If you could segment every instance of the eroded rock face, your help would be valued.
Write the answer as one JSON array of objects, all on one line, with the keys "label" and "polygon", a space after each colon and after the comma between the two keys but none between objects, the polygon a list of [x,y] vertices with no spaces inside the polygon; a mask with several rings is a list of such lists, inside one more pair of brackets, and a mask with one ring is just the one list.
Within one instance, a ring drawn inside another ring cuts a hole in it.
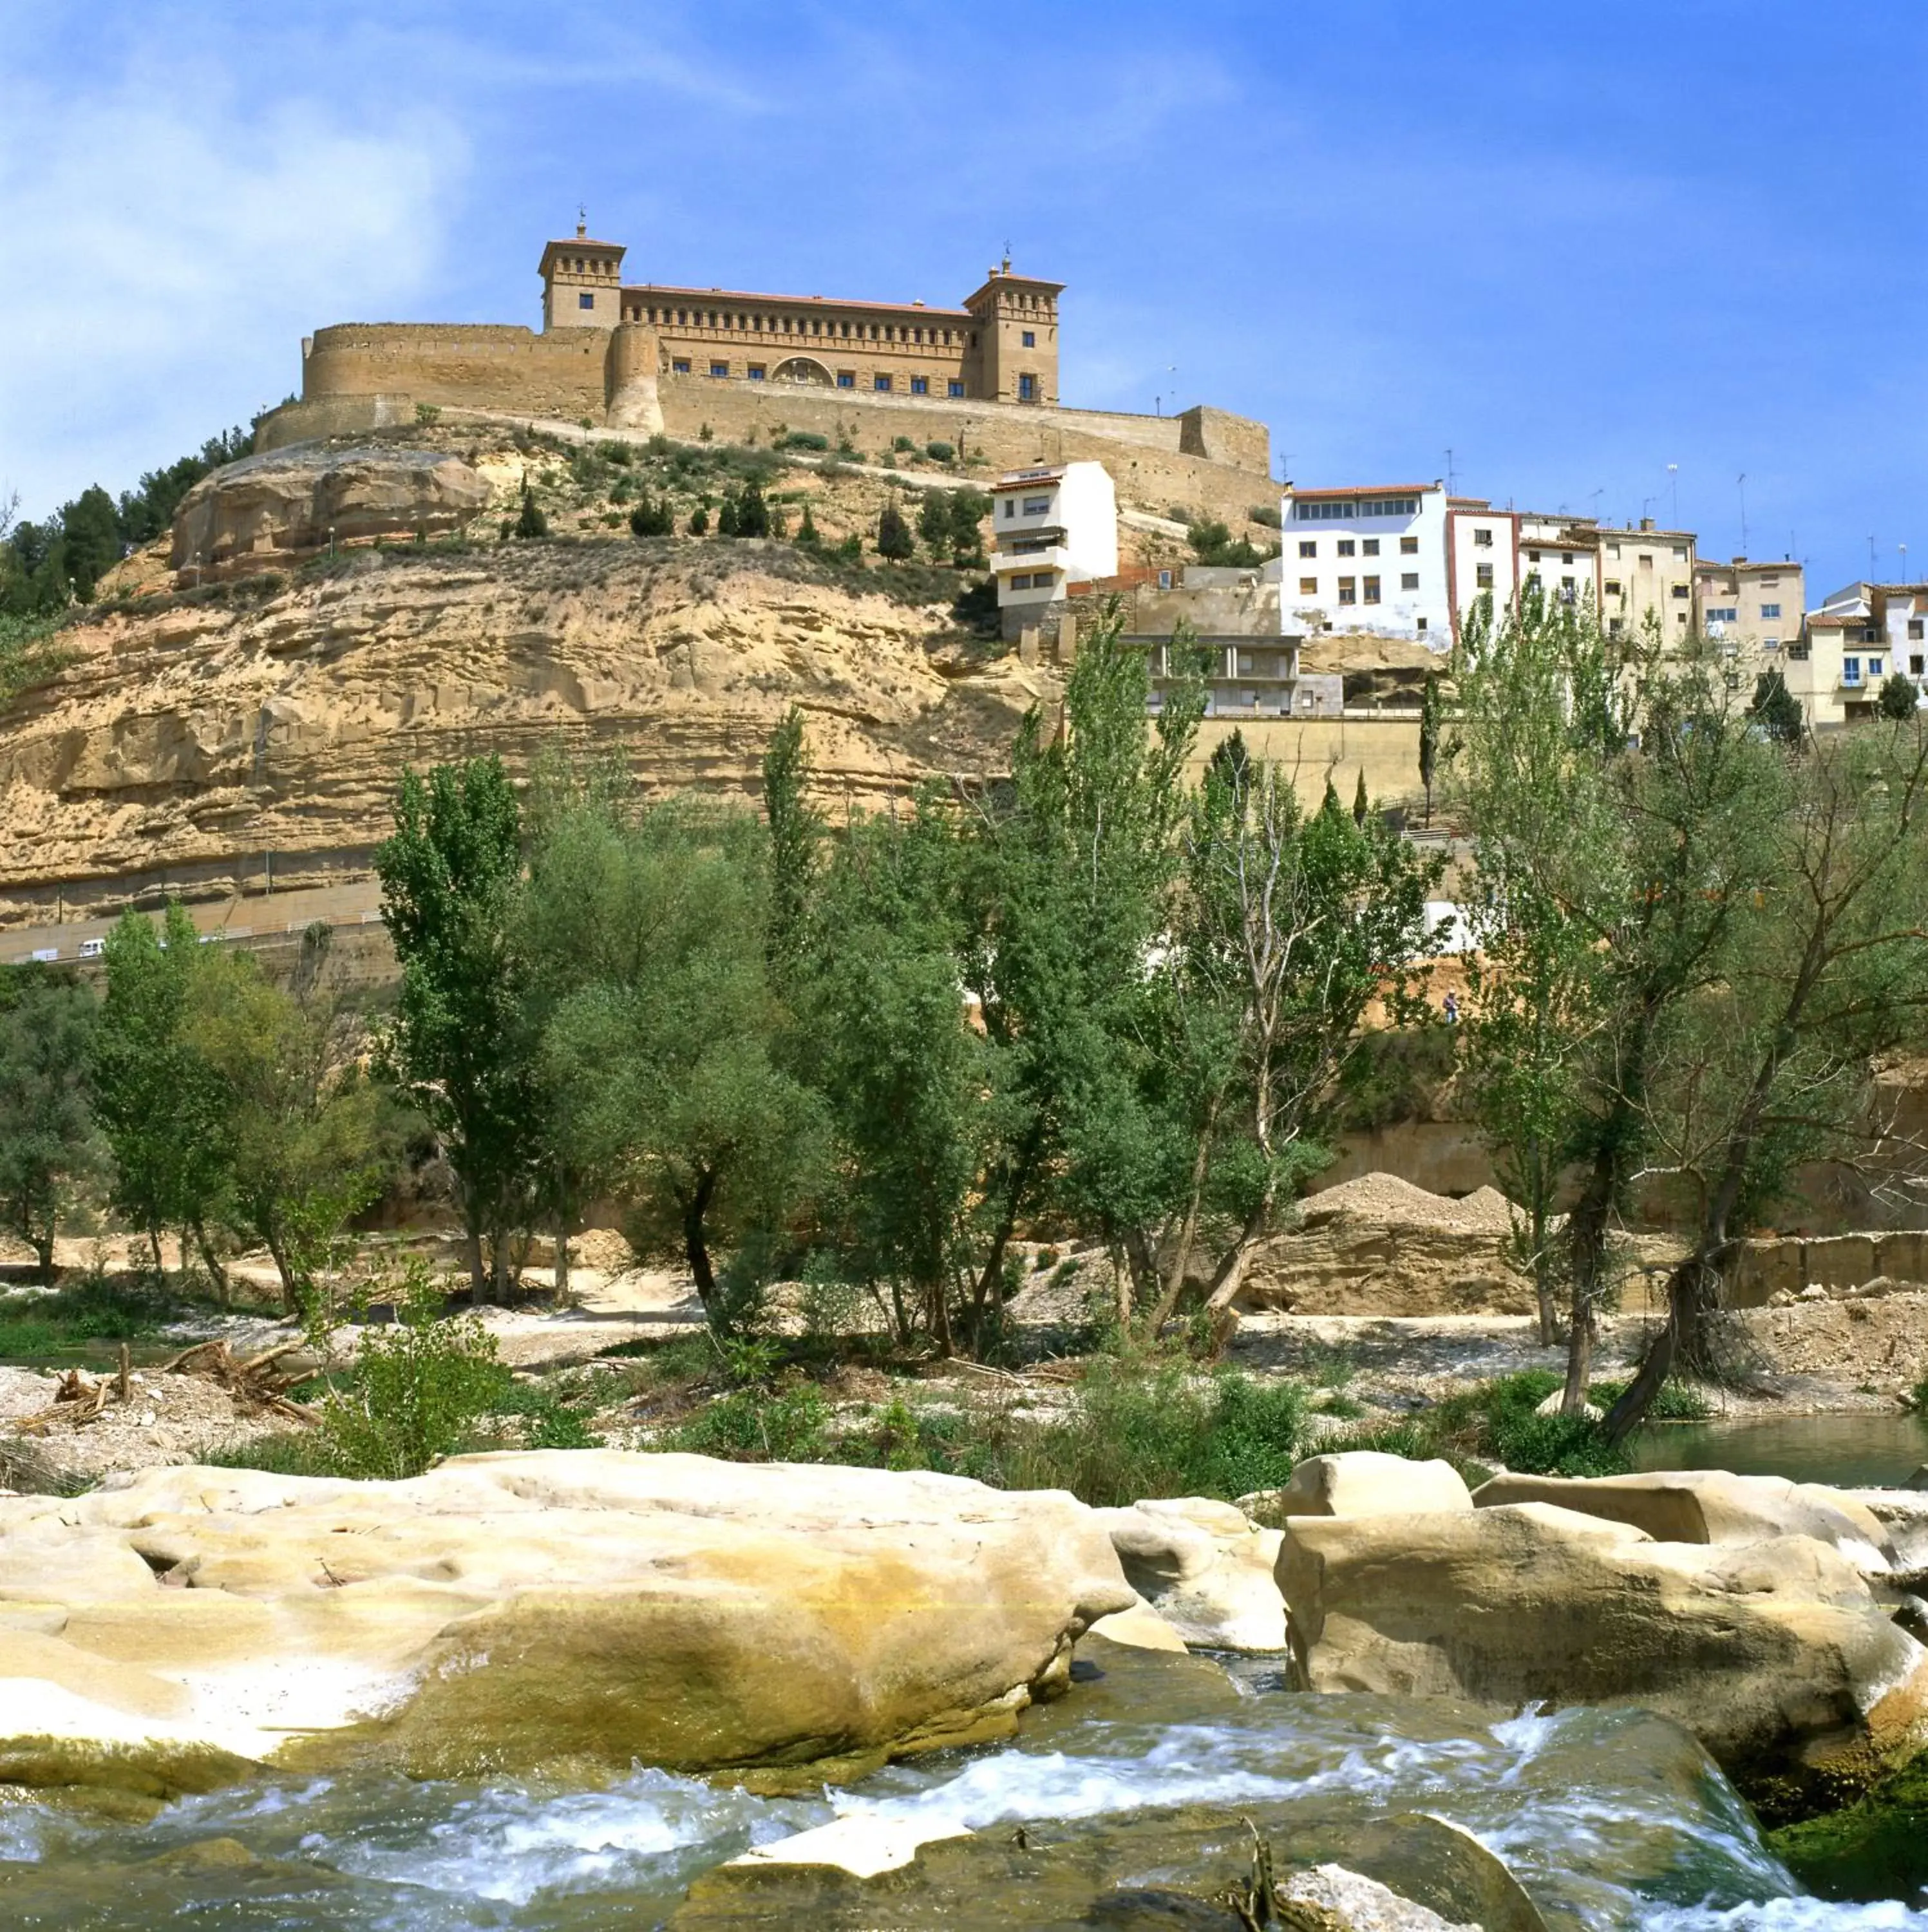
[{"label": "eroded rock face", "polygon": [[871,1762],[910,1750],[1003,1734],[1032,1697],[1062,1686],[1075,1640],[1092,1622],[1135,1600],[1094,1514],[1061,1492],[1003,1493],[958,1478],[856,1469],[730,1465],[694,1456],[592,1450],[458,1458],[411,1482],[358,1484],[203,1468],[159,1469],[77,1500],[0,1500],[0,1780],[207,1784],[250,1761],[321,1762],[361,1752],[420,1775],[651,1762],[685,1768]]},{"label": "eroded rock face", "polygon": [[204,478],[183,499],[174,519],[171,560],[174,569],[214,569],[243,562],[255,570],[268,567],[280,556],[310,554],[334,542],[384,536],[440,536],[460,529],[488,505],[490,493],[487,481],[466,463],[444,452],[402,448],[298,447],[242,459]]},{"label": "eroded rock face", "polygon": [[1780,1535],[1741,1544],[1660,1543],[1634,1526],[1542,1502],[1421,1514],[1291,1518],[1278,1570],[1290,1610],[1296,1672],[1309,1689],[1469,1697],[1507,1705],[1638,1704],[1690,1727],[1733,1778],[1756,1790],[1841,1789],[1918,1747],[1928,1728],[1928,1652],[1893,1623],[1857,1570],[1831,1547],[1807,1535]]},{"label": "eroded rock face", "polygon": [[1867,1505],[1834,1489],[1777,1477],[1696,1470],[1650,1472],[1602,1478],[1573,1478],[1506,1473],[1489,1480],[1473,1496],[1481,1508],[1536,1501],[1632,1525],[1659,1541],[1707,1544],[1747,1544],[1780,1536],[1807,1536],[1828,1544],[1864,1574],[1885,1575],[1892,1567],[1894,1552],[1888,1530]]},{"label": "eroded rock face", "polygon": [[1287,1647],[1285,1607],[1274,1574],[1282,1534],[1277,1529],[1256,1528],[1237,1507],[1210,1498],[1144,1500],[1129,1508],[1101,1510],[1096,1513],[1108,1532],[1128,1580],[1168,1626],[1188,1646],[1247,1652],[1279,1651]]}]

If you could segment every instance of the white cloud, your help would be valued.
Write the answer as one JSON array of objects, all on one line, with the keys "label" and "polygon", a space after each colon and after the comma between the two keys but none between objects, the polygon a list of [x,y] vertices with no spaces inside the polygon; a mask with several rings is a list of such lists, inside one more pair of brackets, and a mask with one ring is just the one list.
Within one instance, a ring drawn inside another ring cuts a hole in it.
[{"label": "white cloud", "polygon": [[0,86],[0,491],[17,487],[29,513],[40,514],[91,480],[118,488],[299,386],[299,338],[322,321],[412,314],[438,273],[446,208],[467,164],[465,144],[439,115],[369,126],[295,92],[257,105],[241,100],[218,67],[136,66],[94,92]]}]

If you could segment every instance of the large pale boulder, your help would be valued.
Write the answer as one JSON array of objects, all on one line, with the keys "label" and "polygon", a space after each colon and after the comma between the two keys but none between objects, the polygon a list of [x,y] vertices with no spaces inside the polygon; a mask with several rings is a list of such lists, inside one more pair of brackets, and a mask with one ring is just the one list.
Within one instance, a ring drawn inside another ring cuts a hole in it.
[{"label": "large pale boulder", "polygon": [[1287,1642],[1285,1607],[1274,1574],[1282,1535],[1278,1529],[1258,1528],[1234,1505],[1205,1498],[1144,1500],[1129,1508],[1101,1510],[1096,1513],[1109,1534],[1127,1580],[1186,1645],[1245,1652],[1283,1650]]},{"label": "large pale boulder", "polygon": [[1006,1733],[1026,1702],[1066,1682],[1072,1643],[1093,1622],[1135,1600],[1095,1514],[1062,1492],[1004,1492],[944,1475],[818,1467],[735,1465],[693,1456],[589,1450],[458,1458],[411,1482],[357,1484],[205,1468],[158,1469],[79,1499],[0,1498],[0,1781],[136,1782],[163,1789],[205,1786],[244,1760],[319,1765],[363,1756],[422,1775],[646,1762],[683,1768],[873,1762],[895,1753]]},{"label": "large pale boulder", "polygon": [[1658,1541],[1710,1544],[1744,1544],[1780,1536],[1808,1536],[1830,1544],[1865,1574],[1884,1575],[1891,1569],[1895,1552],[1888,1532],[1873,1512],[1852,1496],[1823,1486],[1767,1475],[1740,1475],[1714,1469],[1650,1472],[1599,1478],[1576,1478],[1504,1473],[1481,1486],[1472,1499],[1481,1508],[1537,1501],[1635,1526]]},{"label": "large pale boulder", "polygon": [[171,562],[175,570],[266,566],[280,559],[312,554],[331,543],[385,536],[433,536],[459,530],[487,506],[490,493],[486,480],[466,463],[445,452],[398,448],[332,448],[301,446],[242,459],[204,478],[183,499],[174,518]]},{"label": "large pale boulder", "polygon": [[1380,1451],[1350,1450],[1315,1456],[1295,1466],[1286,1486],[1240,1498],[1240,1507],[1260,1521],[1279,1522],[1302,1516],[1363,1516],[1443,1510],[1471,1510],[1473,1497],[1459,1474],[1444,1460],[1414,1460]]},{"label": "large pale boulder", "polygon": [[1869,1776],[1928,1736],[1928,1652],[1891,1621],[1857,1570],[1827,1544],[1800,1535],[1738,1545],[1657,1542],[1634,1526],[1537,1502],[1419,1515],[1292,1519],[1288,1524],[1278,1573],[1290,1610],[1296,1676],[1309,1689],[1474,1698],[1504,1705],[1636,1704],[1662,1712],[1693,1730],[1731,1774],[1759,1789],[1819,1787]]}]

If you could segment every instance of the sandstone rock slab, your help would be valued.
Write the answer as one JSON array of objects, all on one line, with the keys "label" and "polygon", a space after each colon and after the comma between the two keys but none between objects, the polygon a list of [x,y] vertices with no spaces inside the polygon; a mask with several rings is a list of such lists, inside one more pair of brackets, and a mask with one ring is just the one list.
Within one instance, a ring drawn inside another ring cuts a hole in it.
[{"label": "sandstone rock slab", "polygon": [[1348,1516],[1440,1510],[1469,1510],[1474,1506],[1471,1492],[1457,1472],[1441,1458],[1417,1461],[1379,1451],[1349,1450],[1315,1456],[1295,1466],[1288,1484],[1279,1490],[1257,1492],[1241,1500],[1241,1506],[1258,1520],[1278,1522],[1301,1516]]},{"label": "sandstone rock slab", "polygon": [[421,1775],[647,1762],[681,1768],[874,1762],[891,1754],[1008,1732],[1024,1705],[1067,1681],[1072,1646],[1091,1622],[1135,1600],[1095,1514],[1061,1492],[1009,1493],[933,1474],[720,1463],[691,1456],[553,1450],[458,1458],[411,1482],[361,1484],[205,1468],[157,1469],[79,1499],[0,1498],[0,1778],[26,1783],[219,1780],[220,1766],[245,1761],[315,1763],[364,1755]]},{"label": "sandstone rock slab", "polygon": [[1255,1526],[1238,1508],[1213,1499],[1191,1498],[1144,1500],[1129,1508],[1099,1510],[1129,1582],[1186,1645],[1245,1652],[1280,1651],[1286,1647],[1285,1612],[1275,1576],[1281,1532]]},{"label": "sandstone rock slab", "polygon": [[1291,1519],[1278,1573],[1290,1610],[1296,1675],[1305,1688],[1479,1699],[1516,1707],[1530,1702],[1644,1706],[1691,1728],[1732,1778],[1754,1789],[1800,1791],[1870,1777],[1928,1736],[1928,1651],[1894,1625],[1857,1570],[1830,1546],[1807,1536],[1782,1536],[1743,1544],[1660,1543],[1629,1523],[1534,1502],[1417,1515]]},{"label": "sandstone rock slab", "polygon": [[1690,1470],[1578,1479],[1504,1472],[1484,1483],[1472,1498],[1478,1508],[1540,1502],[1633,1525],[1659,1541],[1705,1544],[1746,1544],[1780,1536],[1810,1536],[1830,1545],[1865,1575],[1885,1575],[1893,1566],[1895,1550],[1881,1519],[1853,1496],[1823,1486],[1765,1475],[1740,1475],[1716,1470]]}]

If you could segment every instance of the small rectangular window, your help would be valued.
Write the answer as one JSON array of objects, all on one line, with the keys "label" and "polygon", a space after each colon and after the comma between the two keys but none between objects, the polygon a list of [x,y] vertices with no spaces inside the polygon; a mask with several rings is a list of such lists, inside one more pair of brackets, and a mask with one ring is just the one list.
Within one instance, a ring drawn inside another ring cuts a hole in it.
[{"label": "small rectangular window", "polygon": [[1910,656],[1910,669],[1911,675],[1918,677],[1923,675],[1924,670],[1924,655],[1921,653],[1915,653]]},{"label": "small rectangular window", "polygon": [[1781,606],[1777,603],[1763,603],[1760,608],[1760,616],[1763,620],[1778,620],[1781,614]]},{"label": "small rectangular window", "polygon": [[1030,374],[1021,374],[1018,379],[1018,399],[1021,401],[1034,401],[1036,398],[1036,383],[1035,376]]},{"label": "small rectangular window", "polygon": [[919,395],[928,394],[928,378],[921,376],[914,376],[910,380],[910,393]]},{"label": "small rectangular window", "polygon": [[1009,579],[1010,588],[1013,590],[1028,590],[1031,584],[1031,576],[1027,573],[1015,573]]},{"label": "small rectangular window", "polygon": [[1301,577],[1299,581],[1300,594],[1303,596],[1315,596],[1317,593],[1318,580],[1315,576],[1309,577]]},{"label": "small rectangular window", "polygon": [[1021,345],[1027,348],[1035,347],[1036,344],[1035,331],[1025,330],[1021,332]]},{"label": "small rectangular window", "polygon": [[1879,657],[1870,657],[1867,662],[1867,674],[1871,678],[1878,678],[1883,676],[1883,659]]},{"label": "small rectangular window", "polygon": [[1369,604],[1378,604],[1381,601],[1381,579],[1377,576],[1368,576],[1363,578],[1363,602]]},{"label": "small rectangular window", "polygon": [[1540,550],[1534,549],[1528,551],[1528,558],[1530,562],[1537,564],[1541,560],[1541,554]]},{"label": "small rectangular window", "polygon": [[748,374],[749,380],[761,381],[766,379],[766,367],[763,364],[753,364],[748,365]]},{"label": "small rectangular window", "polygon": [[1687,558],[1688,552],[1686,546],[1675,545],[1673,548],[1673,555],[1675,560],[1684,561]]},{"label": "small rectangular window", "polygon": [[1690,594],[1690,588],[1687,584],[1682,583],[1675,583],[1670,586],[1670,594],[1675,600],[1687,599]]},{"label": "small rectangular window", "polygon": [[579,310],[593,310],[595,304],[595,296],[592,292],[583,292],[579,293],[578,300]]},{"label": "small rectangular window", "polygon": [[1494,586],[1494,566],[1490,562],[1480,562],[1476,565],[1476,587],[1480,589],[1492,589]]},{"label": "small rectangular window", "polygon": [[[1908,620],[1907,635],[1909,641],[1921,640],[1924,636],[1924,620],[1918,618]],[[1767,608],[1764,606],[1764,615]]]},{"label": "small rectangular window", "polygon": [[712,377],[727,377],[730,371],[730,364],[727,361],[713,360],[709,364],[709,374]]},{"label": "small rectangular window", "polygon": [[856,373],[850,370],[839,370],[836,376],[837,386],[841,388],[851,389],[856,387]]},{"label": "small rectangular window", "polygon": [[1318,548],[1316,540],[1301,540],[1298,545],[1298,554],[1303,559],[1313,558],[1316,556]]},{"label": "small rectangular window", "polygon": [[1361,540],[1361,554],[1365,556],[1375,556],[1380,554],[1380,540],[1375,538],[1369,538]]},{"label": "small rectangular window", "polygon": [[947,382],[947,394],[952,398],[962,398],[965,393],[965,386],[961,380],[952,379]]},{"label": "small rectangular window", "polygon": [[1474,543],[1476,548],[1490,548],[1493,547],[1493,531],[1489,528],[1476,527],[1474,532]]},{"label": "small rectangular window", "polygon": [[1342,556],[1350,556],[1355,554],[1355,541],[1352,539],[1339,539],[1336,544],[1337,554]]},{"label": "small rectangular window", "polygon": [[1420,586],[1420,574],[1416,572],[1405,572],[1402,574],[1400,581],[1402,590],[1406,592],[1417,591]]},{"label": "small rectangular window", "polygon": [[1023,514],[1027,517],[1047,513],[1051,508],[1051,498],[1048,496],[1024,498],[1023,503]]},{"label": "small rectangular window", "polygon": [[1604,595],[1612,597],[1619,597],[1623,595],[1621,583],[1618,580],[1606,580],[1603,586]]},{"label": "small rectangular window", "polygon": [[691,362],[686,358],[673,358],[672,363],[672,374],[687,375],[691,372]]},{"label": "small rectangular window", "polygon": [[1015,500],[1006,498],[1003,503],[1003,514],[1007,520],[1014,517],[1016,512],[1016,506]]},{"label": "small rectangular window", "polygon": [[873,384],[874,392],[886,393],[892,390],[893,376],[886,374],[880,374],[874,376]]},{"label": "small rectangular window", "polygon": [[1858,656],[1846,656],[1843,660],[1842,682],[1845,685],[1859,685],[1861,677],[1861,661]]},{"label": "small rectangular window", "polygon": [[1419,541],[1417,536],[1402,536],[1399,541],[1400,554],[1408,556],[1417,555],[1419,550]]},{"label": "small rectangular window", "polygon": [[1356,579],[1350,577],[1342,577],[1338,580],[1337,602],[1342,605],[1350,605],[1357,603]]}]

